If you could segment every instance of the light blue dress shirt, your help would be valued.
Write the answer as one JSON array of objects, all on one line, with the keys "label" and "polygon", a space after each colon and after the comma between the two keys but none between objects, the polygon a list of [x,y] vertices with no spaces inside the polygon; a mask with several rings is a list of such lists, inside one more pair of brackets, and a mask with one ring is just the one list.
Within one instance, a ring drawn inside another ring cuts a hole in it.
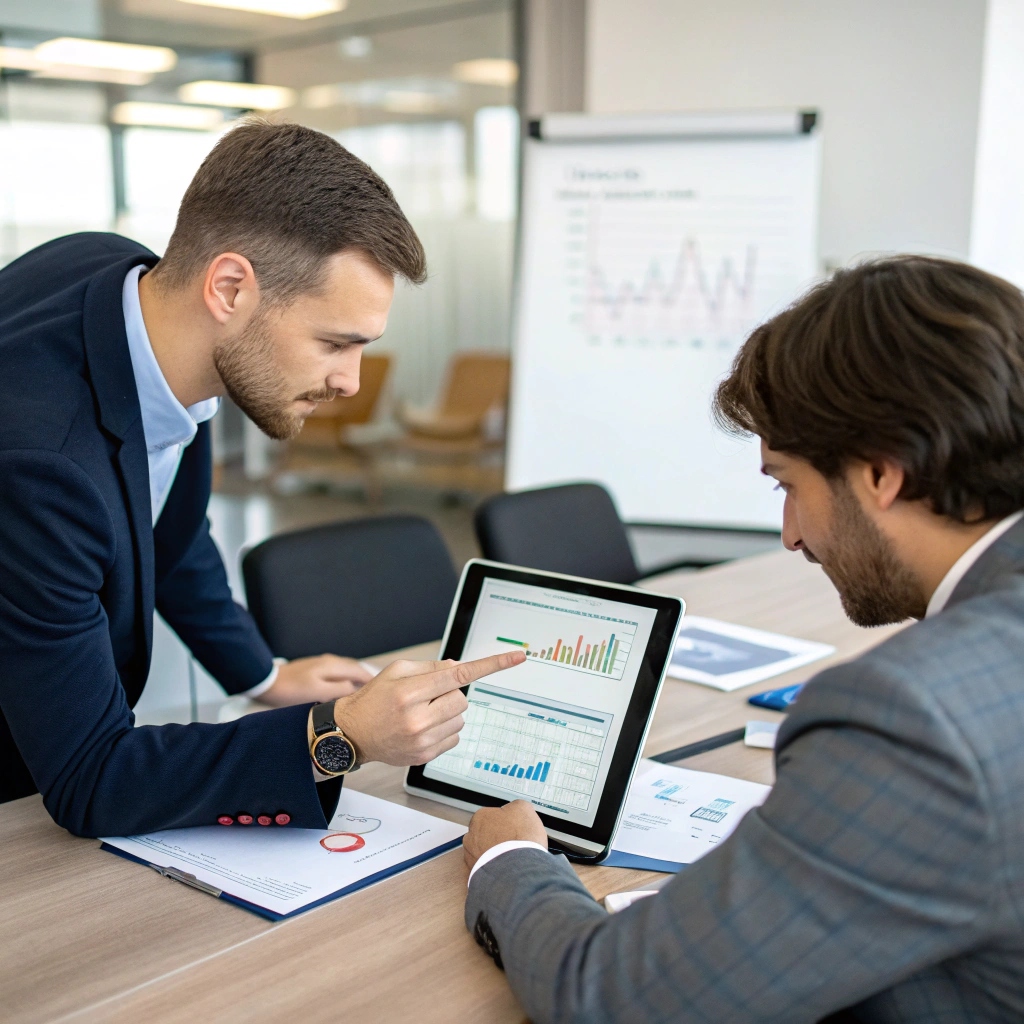
[{"label": "light blue dress shirt", "polygon": [[154,354],[142,315],[138,286],[143,266],[137,266],[127,273],[123,288],[123,309],[127,337],[138,394],[148,457],[152,519],[155,526],[174,481],[184,448],[194,439],[198,424],[211,419],[219,409],[220,398],[211,398],[186,408],[176,398],[167,383]]},{"label": "light blue dress shirt", "polygon": [[[131,269],[124,280],[122,300],[127,339],[137,388],[148,458],[152,519],[155,526],[175,479],[184,449],[194,438],[199,424],[212,418],[219,409],[220,398],[211,398],[186,408],[180,403],[171,390],[155,357],[142,314],[138,285],[144,267],[140,265]],[[255,698],[270,688],[276,680],[278,667],[286,659],[275,659],[273,669],[267,678],[245,693],[246,697]]]}]

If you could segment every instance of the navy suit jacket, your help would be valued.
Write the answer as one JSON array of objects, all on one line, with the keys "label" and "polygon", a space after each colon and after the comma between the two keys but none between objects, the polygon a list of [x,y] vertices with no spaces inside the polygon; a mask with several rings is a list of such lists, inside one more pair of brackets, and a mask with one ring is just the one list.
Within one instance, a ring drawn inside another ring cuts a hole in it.
[{"label": "navy suit jacket", "polygon": [[54,820],[76,834],[98,836],[214,823],[220,815],[288,813],[294,825],[323,829],[341,786],[313,780],[306,733],[308,705],[270,711],[222,725],[195,724],[135,727],[131,709],[140,697],[149,671],[154,608],[229,693],[244,692],[270,673],[272,656],[247,611],[234,602],[206,517],[212,475],[208,424],[203,424],[187,449],[156,528],[152,524],[147,451],[122,311],[122,286],[130,267],[158,261],[148,249],[114,234],[85,233],[54,240],[17,259],[0,274],[0,802],[40,791]]}]

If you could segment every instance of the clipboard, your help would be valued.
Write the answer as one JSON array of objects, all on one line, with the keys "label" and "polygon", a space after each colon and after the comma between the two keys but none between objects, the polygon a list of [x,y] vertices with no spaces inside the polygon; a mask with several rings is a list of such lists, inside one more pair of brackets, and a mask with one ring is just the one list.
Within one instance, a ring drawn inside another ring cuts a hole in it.
[{"label": "clipboard", "polygon": [[128,837],[103,837],[101,848],[147,867],[166,877],[273,921],[283,920],[340,898],[430,860],[458,846],[467,829],[462,825],[350,789],[344,789],[329,830],[304,829],[293,827],[266,828],[235,824],[176,829]]},{"label": "clipboard", "polygon": [[288,913],[279,913],[231,894],[197,878],[195,874],[172,867],[161,866],[117,848],[106,842],[101,842],[101,848],[125,859],[148,867],[163,876],[235,905],[264,918],[276,922],[296,916],[353,893],[416,866],[459,846],[462,842],[461,837],[446,842],[430,851],[394,866],[375,873]]}]

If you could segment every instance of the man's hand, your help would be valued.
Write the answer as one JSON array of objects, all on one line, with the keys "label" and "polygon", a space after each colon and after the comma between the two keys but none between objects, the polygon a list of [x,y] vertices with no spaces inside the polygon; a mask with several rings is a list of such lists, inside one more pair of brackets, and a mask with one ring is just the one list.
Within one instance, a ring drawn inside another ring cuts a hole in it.
[{"label": "man's hand", "polygon": [[516,666],[526,659],[523,651],[515,651],[464,663],[451,661],[429,662],[396,661],[352,695],[339,699],[335,706],[335,721],[354,744],[361,762],[380,761],[397,766],[423,764],[455,746],[468,702],[459,688],[489,674]]},{"label": "man's hand", "polygon": [[474,814],[469,829],[463,840],[464,856],[467,867],[471,869],[479,857],[490,848],[507,841],[518,840],[533,841],[547,848],[548,839],[541,820],[531,804],[523,800],[516,800],[501,807],[481,809]]},{"label": "man's hand", "polygon": [[374,676],[356,660],[329,654],[297,659],[280,665],[274,684],[257,699],[261,702],[277,707],[313,702],[322,702],[350,695],[368,682]]}]

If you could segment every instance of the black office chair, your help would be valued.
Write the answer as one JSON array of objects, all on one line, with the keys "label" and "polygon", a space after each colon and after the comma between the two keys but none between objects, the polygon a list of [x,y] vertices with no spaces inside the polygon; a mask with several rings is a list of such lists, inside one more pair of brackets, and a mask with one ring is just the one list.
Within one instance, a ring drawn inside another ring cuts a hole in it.
[{"label": "black office chair", "polygon": [[478,541],[485,558],[528,567],[626,584],[633,584],[640,576],[626,532],[610,495],[604,487],[594,483],[578,483],[498,495],[484,502],[476,512],[475,525]]},{"label": "black office chair", "polygon": [[441,638],[457,585],[457,575],[443,539],[429,520],[416,516],[389,516],[348,521],[277,535],[251,549],[243,558],[242,569],[249,609],[275,656],[295,658],[328,652],[359,658]]}]

